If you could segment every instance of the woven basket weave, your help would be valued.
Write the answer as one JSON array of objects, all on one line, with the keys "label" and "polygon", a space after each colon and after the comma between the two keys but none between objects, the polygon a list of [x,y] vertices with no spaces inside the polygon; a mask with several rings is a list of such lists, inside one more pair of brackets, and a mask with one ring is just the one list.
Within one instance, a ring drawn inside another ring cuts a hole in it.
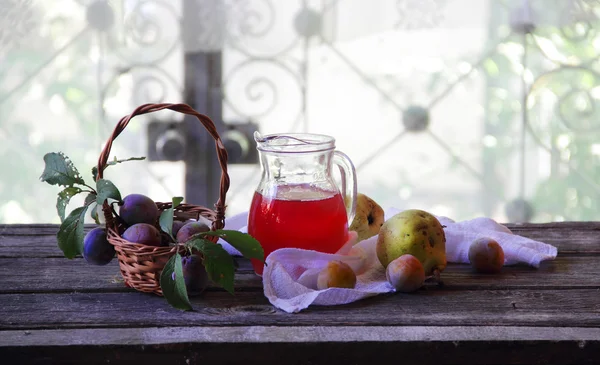
[{"label": "woven basket weave", "polygon": [[[116,251],[121,273],[126,285],[140,291],[162,295],[160,284],[160,274],[169,258],[177,252],[183,253],[184,249],[181,245],[158,247],[129,242],[120,236],[127,227],[117,218],[111,206],[106,201],[102,208],[106,223],[107,234],[109,242],[114,246]],[[107,142],[100,155],[97,166],[98,170],[97,180],[103,178],[103,172],[107,165],[113,142],[126,127],[133,117],[166,109],[195,116],[202,124],[215,141],[216,150],[221,169],[220,188],[219,196],[214,210],[201,206],[186,204],[181,204],[174,209],[174,220],[198,219],[201,215],[212,222],[212,230],[224,228],[225,211],[226,207],[225,201],[230,182],[227,170],[227,152],[212,120],[207,116],[199,113],[187,104],[144,104],[135,109],[130,115],[121,118]],[[160,211],[171,208],[172,204],[168,203],[156,202]],[[216,242],[217,237],[211,237],[212,242]],[[160,229],[157,222],[156,227]]]}]

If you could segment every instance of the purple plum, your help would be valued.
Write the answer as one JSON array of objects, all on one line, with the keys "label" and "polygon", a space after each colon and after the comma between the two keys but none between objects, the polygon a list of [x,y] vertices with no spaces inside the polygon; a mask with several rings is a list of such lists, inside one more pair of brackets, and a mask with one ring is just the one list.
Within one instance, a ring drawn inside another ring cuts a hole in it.
[{"label": "purple plum", "polygon": [[189,240],[192,235],[200,233],[210,231],[210,227],[206,223],[198,221],[192,221],[185,224],[177,233],[176,238],[178,242],[183,243]]},{"label": "purple plum", "polygon": [[130,226],[140,223],[145,223],[153,225],[156,223],[160,213],[158,208],[154,201],[145,195],[139,194],[131,194],[124,197],[120,205],[119,212],[120,216],[127,225]]},{"label": "purple plum", "polygon": [[133,225],[125,230],[122,236],[126,241],[152,246],[162,246],[162,241],[160,231],[155,227],[149,224],[143,223],[139,223]]},{"label": "purple plum", "polygon": [[189,296],[196,296],[201,294],[205,290],[208,285],[209,279],[201,258],[197,254],[182,257],[183,274],[187,291]]},{"label": "purple plum", "polygon": [[106,232],[104,228],[97,227],[87,233],[84,238],[83,256],[88,263],[95,265],[106,265],[112,260],[115,255],[115,249],[113,245],[109,243]]}]

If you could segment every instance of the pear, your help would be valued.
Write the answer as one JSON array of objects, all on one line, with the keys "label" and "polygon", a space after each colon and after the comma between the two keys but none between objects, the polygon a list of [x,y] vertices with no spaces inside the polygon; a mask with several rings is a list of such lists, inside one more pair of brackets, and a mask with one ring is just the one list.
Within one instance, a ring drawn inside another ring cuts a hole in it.
[{"label": "pear", "polygon": [[422,263],[426,276],[434,275],[439,280],[439,274],[445,269],[447,264],[445,248],[446,239],[443,227],[435,216],[425,211],[416,209],[411,209],[400,212],[389,219],[381,226],[376,245],[376,254],[384,269],[394,260],[405,254],[413,255]]},{"label": "pear", "polygon": [[358,235],[357,243],[361,241],[374,236],[378,234],[381,226],[384,222],[384,212],[380,205],[372,199],[366,195],[358,192],[357,197],[357,203],[355,215],[349,229],[351,231],[355,231]]}]

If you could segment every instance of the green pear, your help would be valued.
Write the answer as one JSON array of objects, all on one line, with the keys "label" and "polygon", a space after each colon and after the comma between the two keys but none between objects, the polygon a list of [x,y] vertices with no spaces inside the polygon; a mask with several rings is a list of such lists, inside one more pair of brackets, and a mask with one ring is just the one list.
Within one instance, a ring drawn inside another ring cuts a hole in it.
[{"label": "green pear", "polygon": [[357,243],[361,241],[376,235],[379,233],[380,228],[384,222],[384,211],[379,204],[365,194],[359,193],[357,195],[357,205],[355,215],[348,230],[357,232],[358,238]]},{"label": "green pear", "polygon": [[422,263],[426,276],[437,275],[445,269],[447,265],[445,246],[446,240],[443,227],[435,216],[425,211],[416,209],[410,209],[398,213],[384,222],[380,229],[376,246],[376,253],[381,264],[386,268],[392,261],[405,254],[413,255]]}]

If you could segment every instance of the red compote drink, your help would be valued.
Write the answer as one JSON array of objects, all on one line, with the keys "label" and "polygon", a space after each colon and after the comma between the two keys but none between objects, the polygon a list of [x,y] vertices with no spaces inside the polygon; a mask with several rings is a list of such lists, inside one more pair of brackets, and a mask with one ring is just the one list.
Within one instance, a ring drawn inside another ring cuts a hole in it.
[{"label": "red compote drink", "polygon": [[[259,241],[265,251],[265,259],[272,252],[280,248],[288,247],[312,250],[328,253],[334,253],[339,250],[348,239],[348,226],[346,209],[340,192],[328,191],[308,187],[304,184],[298,185],[281,185],[269,196],[265,196],[256,191],[249,211],[248,226],[248,233]],[[262,275],[263,265],[259,260],[251,260],[256,274]]]}]

